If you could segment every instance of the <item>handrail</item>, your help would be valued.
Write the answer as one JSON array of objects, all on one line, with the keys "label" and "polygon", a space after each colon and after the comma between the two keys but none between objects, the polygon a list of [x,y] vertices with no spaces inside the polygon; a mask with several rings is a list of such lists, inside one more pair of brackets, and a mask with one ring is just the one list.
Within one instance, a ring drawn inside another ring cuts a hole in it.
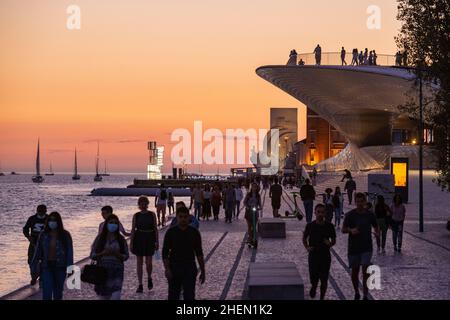
[{"label": "handrail", "polygon": [[[341,56],[341,52],[322,52],[321,57],[321,65],[340,66],[342,65]],[[380,54],[376,53],[377,58],[376,61],[376,65],[381,66],[396,66],[396,56],[387,54]],[[315,53],[298,53],[296,63],[297,66],[301,58],[306,65],[316,65]],[[346,52],[345,60],[350,67],[353,59],[353,52]],[[363,65],[369,65],[368,63]]]}]

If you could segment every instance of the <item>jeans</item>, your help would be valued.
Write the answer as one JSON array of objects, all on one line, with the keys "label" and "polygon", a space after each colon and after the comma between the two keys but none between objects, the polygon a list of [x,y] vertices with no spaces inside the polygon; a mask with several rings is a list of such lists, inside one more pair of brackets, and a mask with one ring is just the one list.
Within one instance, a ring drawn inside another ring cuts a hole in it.
[{"label": "jeans", "polygon": [[380,250],[381,247],[384,251],[386,244],[387,232],[387,228],[386,219],[382,218],[384,219],[377,219],[377,223],[380,230],[380,237],[377,238],[377,246]]},{"label": "jeans", "polygon": [[66,268],[52,266],[48,266],[43,268],[41,273],[43,300],[62,300],[63,296],[63,292],[66,275]]},{"label": "jeans", "polygon": [[391,224],[392,230],[393,240],[394,248],[396,248],[401,249],[402,245],[403,229],[403,221],[396,221],[392,220]]},{"label": "jeans", "polygon": [[241,202],[240,200],[236,200],[235,212],[235,216],[238,217],[239,217]]},{"label": "jeans", "polygon": [[168,300],[180,300],[181,289],[183,289],[183,297],[185,301],[191,301],[195,300],[195,290],[196,280],[198,272],[195,263],[196,262],[184,264],[172,265],[170,267],[172,273],[172,277],[169,281],[169,287]]},{"label": "jeans", "polygon": [[341,219],[342,213],[343,212],[342,207],[338,207],[334,209],[335,213],[335,226],[340,226]]},{"label": "jeans", "polygon": [[194,215],[197,219],[201,219],[200,218],[202,211],[202,203],[200,202],[195,201],[194,204]]},{"label": "jeans", "polygon": [[304,200],[303,202],[305,211],[306,219],[307,224],[312,222],[313,210],[313,200]]},{"label": "jeans", "polygon": [[235,209],[235,203],[231,202],[226,202],[225,209],[225,221],[227,221],[231,222],[232,221],[233,209],[234,207]]},{"label": "jeans", "polygon": [[349,190],[347,191],[348,197],[349,205],[351,205],[353,200],[353,194],[354,190]]}]

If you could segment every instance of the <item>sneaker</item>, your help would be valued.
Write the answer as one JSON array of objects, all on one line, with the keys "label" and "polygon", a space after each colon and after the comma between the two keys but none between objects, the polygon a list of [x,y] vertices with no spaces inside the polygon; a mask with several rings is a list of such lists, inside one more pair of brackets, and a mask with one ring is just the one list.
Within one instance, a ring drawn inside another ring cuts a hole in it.
[{"label": "sneaker", "polygon": [[139,285],[136,291],[136,293],[143,293],[143,285]]},{"label": "sneaker", "polygon": [[152,278],[149,278],[148,281],[148,290],[152,290],[153,289],[153,285]]},{"label": "sneaker", "polygon": [[36,285],[37,281],[38,280],[34,278],[30,281],[30,285],[32,286]]}]

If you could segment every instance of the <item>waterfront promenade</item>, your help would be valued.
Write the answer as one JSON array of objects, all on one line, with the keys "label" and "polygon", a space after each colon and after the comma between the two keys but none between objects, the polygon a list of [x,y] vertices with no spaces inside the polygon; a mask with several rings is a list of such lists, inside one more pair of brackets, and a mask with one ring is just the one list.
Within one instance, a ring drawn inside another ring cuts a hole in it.
[{"label": "waterfront promenade", "polygon": [[[435,199],[426,199],[426,231],[423,235],[418,232],[417,215],[417,204],[412,201],[406,206],[409,214],[405,224],[404,245],[401,255],[393,252],[391,232],[388,233],[387,252],[384,256],[374,253],[372,261],[381,268],[381,290],[375,290],[370,292],[372,298],[376,300],[425,299],[435,300],[442,299],[450,299],[450,277],[447,272],[450,261],[450,234],[445,228],[444,217],[449,215],[448,194],[435,192]],[[287,218],[287,238],[282,240],[260,239],[260,243],[257,251],[248,248],[243,241],[246,233],[246,225],[241,212],[241,219],[229,225],[224,223],[222,218],[219,222],[201,222],[201,230],[206,263],[207,277],[204,285],[197,284],[197,300],[240,300],[246,298],[246,282],[248,266],[251,261],[263,262],[294,261],[305,283],[305,299],[309,299],[308,292],[310,287],[308,274],[307,253],[301,242],[305,222]],[[338,230],[337,244],[332,251],[332,264],[327,299],[336,300],[352,300],[354,295],[347,266],[347,237]],[[142,300],[167,300],[167,284],[164,274],[162,261],[155,259],[153,275],[154,289],[150,292],[144,288],[144,294],[136,294],[137,281],[135,267],[136,261],[134,255],[126,262],[124,286],[121,299]],[[65,290],[64,298],[68,300],[98,300],[92,286],[82,283],[81,290]],[[320,194],[324,188],[341,184],[339,175],[320,176],[316,190]],[[272,216],[268,191],[265,195],[263,216],[267,217]],[[360,191],[365,191],[363,187],[368,176],[362,174],[354,176]],[[288,198],[290,190],[285,191],[281,212],[292,206],[292,199]],[[25,298],[38,301],[41,297],[39,291],[27,297],[18,295],[14,298]],[[166,229],[162,229],[159,234],[162,240]],[[430,183],[427,189],[433,188],[438,191],[439,189]],[[345,211],[351,209],[345,200]]]}]

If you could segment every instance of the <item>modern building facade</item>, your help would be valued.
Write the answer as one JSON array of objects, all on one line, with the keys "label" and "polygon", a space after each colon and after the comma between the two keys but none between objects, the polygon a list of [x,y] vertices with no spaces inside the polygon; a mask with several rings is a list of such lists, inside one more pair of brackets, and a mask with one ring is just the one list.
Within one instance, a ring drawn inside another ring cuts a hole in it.
[{"label": "modern building facade", "polygon": [[148,144],[149,158],[149,162],[147,168],[147,180],[158,180],[162,178],[162,169],[164,161],[164,146],[157,146],[157,143],[154,141],[150,141]]},{"label": "modern building facade", "polygon": [[[309,110],[308,133],[307,141],[296,146],[308,149],[300,152],[300,157],[306,157],[305,163],[316,166],[319,170],[341,170],[345,168],[356,170],[368,170],[386,167],[392,154],[414,158],[419,150],[415,145],[418,139],[418,122],[399,107],[412,102],[417,103],[418,94],[414,90],[415,75],[405,69],[370,66],[349,67],[333,66],[265,66],[257,69],[256,73],[262,78],[276,86],[305,104]],[[426,141],[432,143],[432,130],[426,130]],[[425,97],[431,95],[430,87],[427,83],[424,88]],[[431,167],[432,162],[425,165]]]},{"label": "modern building facade", "polygon": [[294,150],[294,146],[298,139],[298,108],[270,108],[270,130],[279,129],[279,163],[283,166],[288,155]]}]

